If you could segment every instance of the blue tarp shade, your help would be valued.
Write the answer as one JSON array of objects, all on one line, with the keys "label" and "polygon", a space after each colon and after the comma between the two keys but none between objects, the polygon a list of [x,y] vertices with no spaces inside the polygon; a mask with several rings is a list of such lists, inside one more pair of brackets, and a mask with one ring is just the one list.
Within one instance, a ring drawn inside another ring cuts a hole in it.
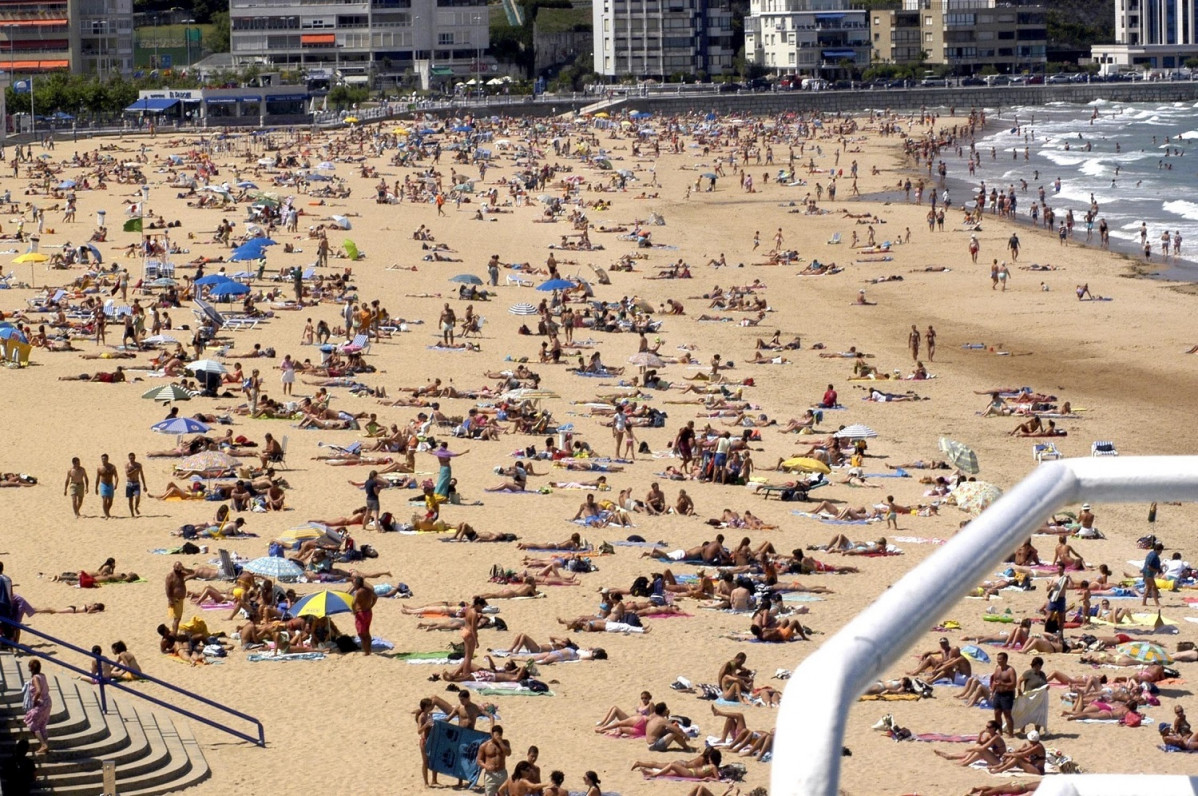
[{"label": "blue tarp shade", "polygon": [[854,58],[856,54],[855,50],[849,49],[827,49],[822,51],[822,58],[828,59]]},{"label": "blue tarp shade", "polygon": [[136,101],[125,109],[125,113],[132,113],[147,112],[156,113],[164,111],[178,104],[179,100],[174,98],[149,98]]}]

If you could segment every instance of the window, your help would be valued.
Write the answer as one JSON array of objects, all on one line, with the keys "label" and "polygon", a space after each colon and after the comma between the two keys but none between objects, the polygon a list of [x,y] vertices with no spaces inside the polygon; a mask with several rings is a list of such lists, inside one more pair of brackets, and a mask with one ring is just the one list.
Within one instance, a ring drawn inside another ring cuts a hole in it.
[{"label": "window", "polygon": [[926,16],[924,21],[925,26],[930,27],[933,25],[933,16]]},{"label": "window", "polygon": [[438,46],[452,46],[454,43],[454,32],[438,32]]},{"label": "window", "polygon": [[933,40],[933,35],[931,32],[927,32],[926,34],[925,32],[925,39],[924,37],[925,42],[932,42]]}]

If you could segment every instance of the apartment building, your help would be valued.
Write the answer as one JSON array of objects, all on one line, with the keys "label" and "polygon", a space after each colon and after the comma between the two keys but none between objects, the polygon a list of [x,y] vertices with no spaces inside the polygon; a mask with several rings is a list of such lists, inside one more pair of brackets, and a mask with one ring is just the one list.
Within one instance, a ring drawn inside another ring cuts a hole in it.
[{"label": "apartment building", "polygon": [[19,0],[0,0],[0,70],[20,75],[60,70],[104,75],[131,72],[133,63],[133,31],[132,0],[51,0],[47,2],[30,2]]},{"label": "apartment building", "polygon": [[347,83],[368,83],[371,73],[398,75],[412,69],[426,68],[438,77],[464,76],[480,68],[479,61],[489,46],[489,11],[485,0],[230,0],[231,49],[235,65],[262,64],[277,68],[325,69],[339,71]]},{"label": "apartment building", "polygon": [[751,0],[749,17],[745,19],[745,53],[751,62],[772,71],[834,77],[845,61],[852,61],[856,68],[868,67],[871,50],[868,15],[865,10],[849,8],[848,0]]},{"label": "apartment building", "polygon": [[919,63],[950,66],[956,74],[971,74],[986,66],[992,66],[1005,73],[1042,70],[1046,62],[1047,37],[1045,7],[1026,0],[904,0],[903,10],[875,10],[869,12],[874,62],[904,64]]},{"label": "apartment building", "polygon": [[1188,59],[1198,57],[1198,0],[1115,0],[1115,21],[1116,43],[1092,46],[1093,59],[1111,72],[1119,67],[1165,69],[1181,68]]},{"label": "apartment building", "polygon": [[666,78],[675,74],[695,75],[702,73],[712,76],[731,73],[733,69],[732,11],[729,0],[594,0],[592,9],[594,71],[608,77]]}]

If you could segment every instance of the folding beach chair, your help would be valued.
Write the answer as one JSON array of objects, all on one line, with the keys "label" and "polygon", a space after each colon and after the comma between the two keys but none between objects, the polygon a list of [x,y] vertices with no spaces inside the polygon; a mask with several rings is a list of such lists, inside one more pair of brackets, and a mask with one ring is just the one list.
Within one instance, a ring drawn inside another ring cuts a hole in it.
[{"label": "folding beach chair", "polygon": [[223,548],[218,550],[220,562],[219,571],[221,579],[232,581],[237,579],[237,570],[229,552]]},{"label": "folding beach chair", "polygon": [[1058,460],[1063,458],[1063,454],[1059,451],[1054,442],[1048,442],[1046,443],[1038,443],[1033,445],[1033,456],[1037,463],[1050,460]]},{"label": "folding beach chair", "polygon": [[838,231],[826,242],[830,245],[836,245],[841,243],[841,235]]},{"label": "folding beach chair", "polygon": [[1091,455],[1094,457],[1105,456],[1118,456],[1119,454],[1113,442],[1109,441],[1096,441],[1092,443]]},{"label": "folding beach chair", "polygon": [[368,353],[371,345],[368,334],[358,334],[351,341],[340,346],[340,351],[348,353],[360,353],[364,354]]}]

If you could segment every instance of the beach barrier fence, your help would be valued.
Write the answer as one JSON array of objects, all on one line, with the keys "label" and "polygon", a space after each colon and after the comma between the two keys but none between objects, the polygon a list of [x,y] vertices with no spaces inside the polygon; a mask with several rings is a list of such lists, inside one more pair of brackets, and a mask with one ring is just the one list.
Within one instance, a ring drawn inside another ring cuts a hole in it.
[{"label": "beach barrier fence", "polygon": [[[844,733],[850,707],[871,683],[877,680],[964,597],[1057,509],[1078,502],[1105,503],[1163,501],[1198,501],[1198,456],[1066,459],[1042,464],[915,569],[909,572],[797,667],[787,685],[777,718],[770,791],[773,796],[834,796],[838,794]],[[1050,796],[1135,794],[1152,793],[1156,796],[1198,793],[1198,777],[1091,775],[1046,776],[1036,793]]]},{"label": "beach barrier fence", "polygon": [[[25,653],[66,669],[98,685],[101,711],[108,713],[106,689],[112,688],[221,731],[260,747],[266,746],[264,727],[261,721],[254,717],[145,673],[136,672],[138,681],[149,682],[226,714],[250,723],[257,732],[250,734],[148,694],[144,689],[130,688],[124,681],[98,675],[60,659],[57,655],[47,653],[16,641],[0,636],[0,646]],[[107,665],[118,671],[131,671],[120,663],[6,617],[0,616],[0,623],[19,630],[21,634],[33,635],[92,660],[100,672],[102,665]]]}]

